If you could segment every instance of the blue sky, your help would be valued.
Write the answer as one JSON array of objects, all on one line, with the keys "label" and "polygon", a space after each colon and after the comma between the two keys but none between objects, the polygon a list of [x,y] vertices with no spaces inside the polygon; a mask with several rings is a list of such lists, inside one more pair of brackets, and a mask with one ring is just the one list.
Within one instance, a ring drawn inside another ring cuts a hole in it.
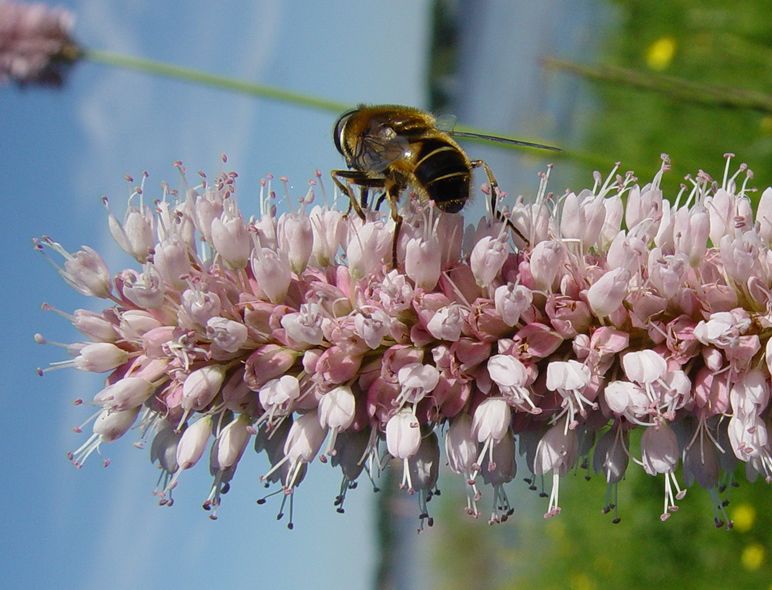
[{"label": "blue sky", "polygon": [[[36,377],[34,367],[65,358],[64,351],[35,345],[31,335],[40,330],[51,340],[70,342],[78,336],[67,322],[39,309],[43,301],[65,310],[99,305],[72,292],[32,249],[30,238],[47,233],[73,250],[86,243],[104,253],[114,273],[125,263],[108,236],[100,196],[107,194],[119,211],[128,192],[123,177],[149,171],[151,190],[163,180],[176,181],[172,161],[182,159],[190,170],[217,170],[221,152],[229,154],[229,168],[238,170],[242,206],[257,192],[258,179],[268,172],[287,176],[300,193],[316,168],[327,170],[341,164],[329,137],[335,116],[85,63],[76,68],[63,92],[0,88],[0,196],[6,209],[0,234],[6,258],[4,279],[0,284],[4,308],[2,418],[4,510],[0,516],[0,563],[5,587],[56,588],[229,587],[300,588],[364,588],[370,585],[374,560],[374,521],[371,495],[363,485],[350,496],[345,516],[336,514],[331,504],[340,480],[330,467],[315,465],[296,496],[296,529],[290,532],[275,517],[278,504],[254,505],[262,490],[256,479],[266,465],[251,453],[242,467],[215,523],[199,508],[210,483],[205,468],[184,475],[172,509],[158,508],[151,493],[157,472],[149,463],[147,451],[133,448],[131,435],[103,449],[113,464],[104,470],[97,459],[76,472],[64,457],[84,440],[70,430],[88,415],[89,409],[72,407],[71,399],[92,396],[101,380],[69,370]],[[149,57],[347,102],[425,104],[425,76],[429,23],[428,1],[401,0],[389,3],[357,0],[319,3],[280,0],[166,3],[138,0],[121,4],[86,0],[63,3],[77,14],[76,36],[87,46]]]}]

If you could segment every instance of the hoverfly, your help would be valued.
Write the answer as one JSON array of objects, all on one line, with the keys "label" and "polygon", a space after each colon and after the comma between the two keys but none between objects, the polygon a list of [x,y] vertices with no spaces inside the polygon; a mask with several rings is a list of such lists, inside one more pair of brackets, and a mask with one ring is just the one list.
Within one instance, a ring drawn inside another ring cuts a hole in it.
[{"label": "hoverfly", "polygon": [[[473,168],[483,167],[490,186],[491,209],[501,218],[496,206],[498,184],[490,167],[482,160],[471,160],[452,136],[479,138],[549,150],[560,151],[556,147],[511,139],[465,132],[447,132],[440,129],[434,116],[412,107],[395,105],[360,106],[341,115],[334,126],[333,137],[337,149],[344,157],[349,170],[334,170],[330,173],[336,186],[349,197],[352,209],[363,219],[367,191],[371,188],[383,189],[383,195],[378,202],[379,206],[384,198],[388,201],[395,227],[392,251],[394,267],[397,261],[397,246],[402,220],[398,210],[399,194],[409,186],[415,190],[421,199],[433,201],[442,212],[458,213],[469,199]],[[361,203],[354,197],[350,184],[363,188]],[[510,226],[527,244],[528,240],[508,221]]]}]

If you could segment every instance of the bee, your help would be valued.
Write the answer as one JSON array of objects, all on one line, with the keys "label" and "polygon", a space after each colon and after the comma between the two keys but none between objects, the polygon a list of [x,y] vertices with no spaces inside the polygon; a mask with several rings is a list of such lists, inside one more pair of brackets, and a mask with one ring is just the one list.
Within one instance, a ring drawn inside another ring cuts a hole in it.
[{"label": "bee", "polygon": [[[452,136],[480,138],[550,150],[560,150],[550,146],[505,138],[465,132],[447,132],[440,129],[433,115],[412,107],[395,105],[361,105],[355,109],[343,113],[335,123],[333,137],[336,148],[344,157],[349,170],[334,170],[330,173],[335,184],[350,200],[351,206],[363,220],[369,188],[380,189],[384,192],[378,202],[379,206],[384,198],[388,201],[395,227],[392,255],[395,267],[397,259],[397,243],[402,220],[398,210],[399,194],[409,186],[425,201],[430,199],[442,212],[453,213],[459,212],[470,198],[470,188],[473,169],[482,167],[487,176],[490,189],[491,209],[502,219],[497,207],[498,185],[491,169],[484,160],[472,160]],[[356,185],[362,188],[362,197],[358,203],[349,185]],[[528,244],[527,239],[506,219],[510,227]]]}]

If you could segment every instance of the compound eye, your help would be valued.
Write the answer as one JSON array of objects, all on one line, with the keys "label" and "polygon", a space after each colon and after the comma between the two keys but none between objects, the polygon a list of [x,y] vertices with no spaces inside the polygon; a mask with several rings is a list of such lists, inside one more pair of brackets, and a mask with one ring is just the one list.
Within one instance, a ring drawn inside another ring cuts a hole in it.
[{"label": "compound eye", "polygon": [[341,115],[334,126],[333,133],[333,138],[336,149],[343,155],[345,156],[344,146],[345,144],[345,139],[344,135],[347,124],[352,114],[356,112],[354,109]]}]

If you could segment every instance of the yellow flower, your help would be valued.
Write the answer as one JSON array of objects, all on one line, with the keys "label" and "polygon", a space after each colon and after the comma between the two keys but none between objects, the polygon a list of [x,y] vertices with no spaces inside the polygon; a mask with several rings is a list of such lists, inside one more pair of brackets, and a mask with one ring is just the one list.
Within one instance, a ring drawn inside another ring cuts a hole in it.
[{"label": "yellow flower", "polygon": [[768,115],[761,118],[760,127],[762,132],[767,135],[772,135],[772,116]]},{"label": "yellow flower", "polygon": [[669,67],[675,54],[676,48],[676,40],[672,37],[661,37],[652,43],[646,50],[646,62],[649,68],[653,70],[662,71]]},{"label": "yellow flower", "polygon": [[752,528],[756,517],[756,512],[753,506],[747,503],[741,503],[736,506],[732,513],[732,518],[735,530],[742,532],[746,532]]},{"label": "yellow flower", "polygon": [[744,547],[741,557],[742,564],[745,569],[753,571],[759,569],[764,562],[765,554],[765,549],[760,543],[754,543]]}]

